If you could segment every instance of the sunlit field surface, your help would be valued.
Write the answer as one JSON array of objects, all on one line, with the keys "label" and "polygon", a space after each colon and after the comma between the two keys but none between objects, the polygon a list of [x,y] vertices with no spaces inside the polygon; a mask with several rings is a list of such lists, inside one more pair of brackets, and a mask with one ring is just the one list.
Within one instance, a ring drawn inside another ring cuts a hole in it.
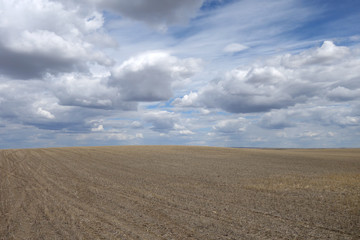
[{"label": "sunlit field surface", "polygon": [[360,239],[360,149],[248,149],[174,146],[122,146],[120,147],[93,147],[5,150],[0,150],[0,239]]}]

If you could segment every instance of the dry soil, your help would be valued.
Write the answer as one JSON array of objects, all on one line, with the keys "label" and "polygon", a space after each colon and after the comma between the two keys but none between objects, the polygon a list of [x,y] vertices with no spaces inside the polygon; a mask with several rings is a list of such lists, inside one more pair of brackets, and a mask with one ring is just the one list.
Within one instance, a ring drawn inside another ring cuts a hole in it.
[{"label": "dry soil", "polygon": [[172,146],[123,146],[119,147],[95,147],[0,150],[0,239],[360,239],[360,149],[246,149]]}]

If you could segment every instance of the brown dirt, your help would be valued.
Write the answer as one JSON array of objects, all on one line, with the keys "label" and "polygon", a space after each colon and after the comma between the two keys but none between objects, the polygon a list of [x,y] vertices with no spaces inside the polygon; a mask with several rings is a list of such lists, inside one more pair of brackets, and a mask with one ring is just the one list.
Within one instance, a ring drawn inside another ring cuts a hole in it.
[{"label": "brown dirt", "polygon": [[325,149],[321,150],[277,149],[245,149],[171,146],[126,146],[122,147],[94,147],[5,150],[0,150],[0,239],[360,239],[360,149]]}]

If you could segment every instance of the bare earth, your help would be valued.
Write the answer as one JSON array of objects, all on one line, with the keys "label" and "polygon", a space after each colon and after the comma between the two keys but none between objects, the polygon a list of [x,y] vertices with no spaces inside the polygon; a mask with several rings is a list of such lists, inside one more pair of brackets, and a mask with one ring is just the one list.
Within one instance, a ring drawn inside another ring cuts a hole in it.
[{"label": "bare earth", "polygon": [[171,146],[126,146],[122,147],[100,147],[0,150],[0,239],[360,239],[360,149],[287,150],[271,149],[245,149]]}]

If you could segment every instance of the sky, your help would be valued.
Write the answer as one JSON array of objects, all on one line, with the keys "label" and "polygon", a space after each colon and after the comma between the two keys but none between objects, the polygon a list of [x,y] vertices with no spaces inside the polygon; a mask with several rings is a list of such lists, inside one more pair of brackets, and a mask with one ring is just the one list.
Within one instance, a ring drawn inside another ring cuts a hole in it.
[{"label": "sky", "polygon": [[360,147],[360,0],[184,0],[180,1],[164,0],[0,0],[0,148],[19,148],[120,145],[196,145],[238,147],[329,148],[338,147]]}]

